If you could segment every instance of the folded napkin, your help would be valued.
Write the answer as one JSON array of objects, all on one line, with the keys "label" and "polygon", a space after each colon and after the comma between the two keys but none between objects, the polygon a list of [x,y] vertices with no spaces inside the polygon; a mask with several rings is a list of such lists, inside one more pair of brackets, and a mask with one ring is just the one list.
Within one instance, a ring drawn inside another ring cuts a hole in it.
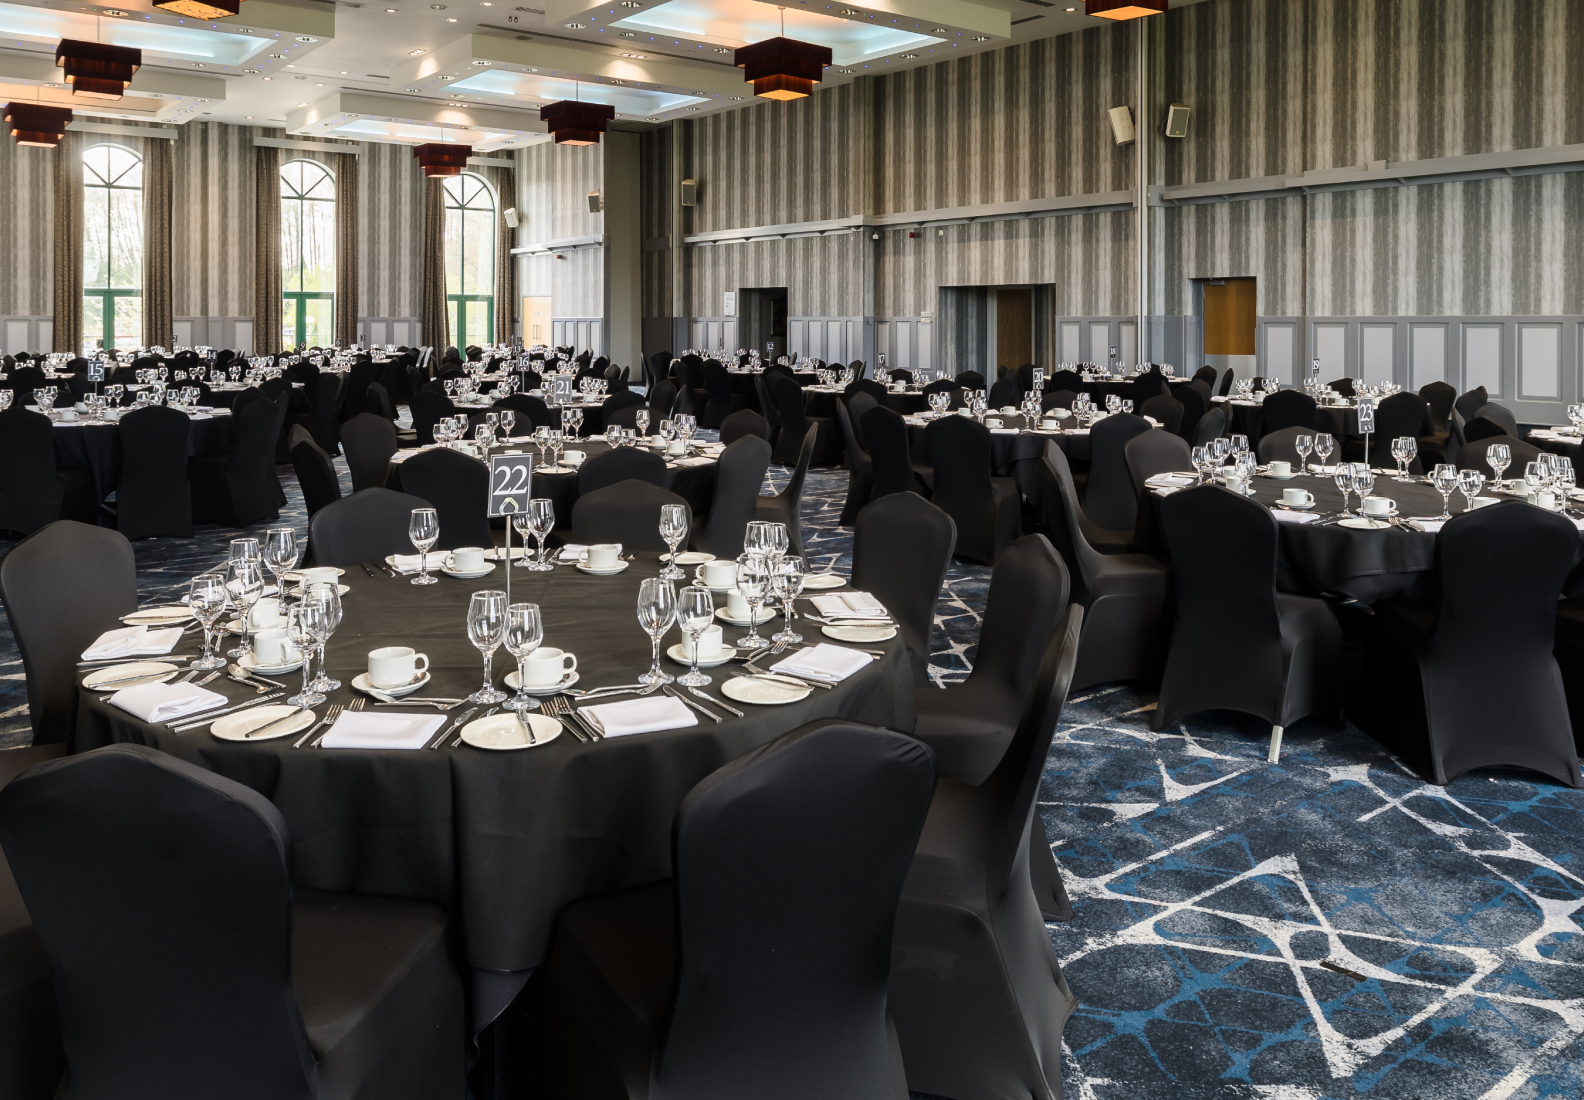
[{"label": "folded napkin", "polygon": [[224,695],[187,683],[151,683],[127,688],[114,693],[109,698],[108,702],[149,723],[162,723],[224,706],[228,701]]},{"label": "folded napkin", "polygon": [[1430,518],[1425,518],[1413,517],[1412,521],[1416,523],[1426,531],[1432,533],[1439,532],[1446,521]]},{"label": "folded napkin", "polygon": [[802,650],[772,665],[773,670],[796,676],[828,682],[840,682],[874,661],[872,656],[864,652],[826,643],[820,643],[810,648]]},{"label": "folded napkin", "polygon": [[1283,509],[1273,509],[1272,514],[1278,522],[1284,522],[1302,524],[1314,522],[1321,518],[1321,513],[1295,511]]},{"label": "folded napkin", "polygon": [[1176,486],[1181,487],[1194,484],[1196,478],[1191,475],[1172,473],[1159,473],[1146,479],[1146,484],[1153,486]]},{"label": "folded napkin", "polygon": [[1068,429],[1065,434],[1070,435],[1077,435],[1082,436],[1090,434],[1090,429],[1086,427],[1084,428],[1078,428]]},{"label": "folded napkin", "polygon": [[[388,560],[392,567],[400,574],[416,574],[421,571],[422,556],[418,554],[404,555],[396,554],[390,556]],[[437,568],[437,562],[444,561],[445,551],[431,552],[429,556],[431,568]]]},{"label": "folded napkin", "polygon": [[342,713],[321,742],[322,748],[347,748],[413,750],[424,748],[448,718],[446,714],[424,715],[418,714],[359,712],[346,711]]},{"label": "folded napkin", "polygon": [[675,460],[675,465],[683,467],[693,467],[711,464],[716,461],[714,458],[702,456],[697,456],[693,457],[681,458]]},{"label": "folded napkin", "polygon": [[567,543],[560,550],[557,555],[557,560],[564,563],[575,563],[582,560],[586,556],[588,549],[587,544]]},{"label": "folded napkin", "polygon": [[1150,424],[1155,427],[1160,427],[1162,423],[1154,418],[1146,415],[1144,418]]},{"label": "folded napkin", "polygon": [[1162,484],[1154,484],[1150,486],[1151,492],[1158,496],[1165,497],[1182,490],[1184,486],[1160,483]]},{"label": "folded napkin", "polygon": [[1017,435],[1020,429],[1012,428],[1004,428],[994,428],[990,429],[990,434],[1011,435]]},{"label": "folded napkin", "polygon": [[104,632],[80,657],[84,660],[95,660],[140,655],[167,655],[182,638],[181,626],[152,630],[144,626],[130,626]]},{"label": "folded napkin", "polygon": [[664,694],[612,703],[578,708],[578,713],[592,724],[606,737],[613,737],[695,726],[699,723],[695,713],[678,699]]},{"label": "folded napkin", "polygon": [[846,593],[833,593],[809,597],[824,617],[833,619],[848,618],[889,618],[889,611],[869,593],[855,591]]}]

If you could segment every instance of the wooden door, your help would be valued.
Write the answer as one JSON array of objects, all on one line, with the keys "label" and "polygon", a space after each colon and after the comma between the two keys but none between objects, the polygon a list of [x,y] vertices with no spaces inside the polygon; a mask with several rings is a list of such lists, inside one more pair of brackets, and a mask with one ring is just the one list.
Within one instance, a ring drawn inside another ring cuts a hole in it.
[{"label": "wooden door", "polygon": [[1256,355],[1256,280],[1252,278],[1230,278],[1218,283],[1206,283],[1204,287],[1204,354],[1209,355],[1228,355],[1251,356]]},{"label": "wooden door", "polygon": [[552,302],[550,296],[529,296],[522,299],[523,341],[526,346],[551,343],[551,328]]},{"label": "wooden door", "polygon": [[1024,363],[1033,362],[1033,302],[1031,289],[1001,289],[996,292],[997,366],[1005,366],[1014,373]]}]

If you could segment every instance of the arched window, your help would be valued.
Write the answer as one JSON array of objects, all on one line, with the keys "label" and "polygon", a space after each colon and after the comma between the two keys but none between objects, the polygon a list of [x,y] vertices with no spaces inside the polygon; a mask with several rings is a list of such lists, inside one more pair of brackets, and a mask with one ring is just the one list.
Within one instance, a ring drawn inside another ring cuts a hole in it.
[{"label": "arched window", "polygon": [[281,167],[281,240],[283,301],[282,320],[282,347],[333,344],[336,270],[335,178],[329,169],[318,162],[294,160]]},{"label": "arched window", "polygon": [[444,235],[447,306],[453,343],[459,348],[493,343],[493,333],[496,203],[494,194],[484,180],[469,172],[445,179],[445,218]]},{"label": "arched window", "polygon": [[137,348],[142,342],[142,311],[141,288],[144,260],[143,161],[135,152],[121,145],[95,145],[84,151],[83,332],[82,338],[84,354],[101,347]]}]

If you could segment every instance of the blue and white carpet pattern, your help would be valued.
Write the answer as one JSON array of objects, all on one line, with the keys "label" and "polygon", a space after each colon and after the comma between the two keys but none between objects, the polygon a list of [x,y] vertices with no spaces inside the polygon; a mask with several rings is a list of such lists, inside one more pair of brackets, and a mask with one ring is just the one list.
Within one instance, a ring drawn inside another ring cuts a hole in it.
[{"label": "blue and white carpet pattern", "polygon": [[[1267,728],[1235,714],[1205,713],[1157,735],[1148,729],[1154,696],[1110,685],[1071,698],[1047,762],[1039,809],[1076,908],[1073,922],[1049,930],[1079,1007],[1065,1029],[1064,1092],[1070,1100],[1269,1098],[1273,1100],[1527,1100],[1584,1096],[1584,795],[1520,772],[1478,771],[1443,789],[1424,784],[1361,733],[1300,724],[1288,732],[1280,765],[1265,762]],[[954,562],[938,607],[932,676],[943,685],[959,680],[971,669],[990,570]],[[177,592],[192,574],[223,560],[232,531],[205,527],[194,540],[136,543],[144,598]],[[847,484],[842,471],[810,474],[804,501],[806,547],[815,564],[850,562],[851,532],[835,527]],[[27,715],[21,665],[8,628],[0,628],[0,746],[27,743]],[[300,493],[284,467],[289,503],[282,520],[306,527]]]}]

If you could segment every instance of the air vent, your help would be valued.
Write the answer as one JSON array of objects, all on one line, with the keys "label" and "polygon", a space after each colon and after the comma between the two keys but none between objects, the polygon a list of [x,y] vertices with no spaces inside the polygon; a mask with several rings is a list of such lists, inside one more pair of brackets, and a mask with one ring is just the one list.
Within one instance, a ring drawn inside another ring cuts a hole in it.
[{"label": "air vent", "polygon": [[1043,18],[1043,15],[1034,15],[1011,21],[1010,25],[1014,26]]},{"label": "air vent", "polygon": [[1048,8],[1056,6],[1054,3],[1048,2],[1048,0],[1024,0],[1024,2],[1037,6]]},{"label": "air vent", "polygon": [[373,79],[387,80],[389,78],[388,74],[366,74],[366,77]]},{"label": "air vent", "polygon": [[514,10],[521,12],[540,15],[544,15],[547,13],[543,10],[519,6]]},{"label": "air vent", "polygon": [[476,25],[481,28],[509,33],[515,35],[520,35],[523,28],[519,27],[509,27],[482,23]]}]

